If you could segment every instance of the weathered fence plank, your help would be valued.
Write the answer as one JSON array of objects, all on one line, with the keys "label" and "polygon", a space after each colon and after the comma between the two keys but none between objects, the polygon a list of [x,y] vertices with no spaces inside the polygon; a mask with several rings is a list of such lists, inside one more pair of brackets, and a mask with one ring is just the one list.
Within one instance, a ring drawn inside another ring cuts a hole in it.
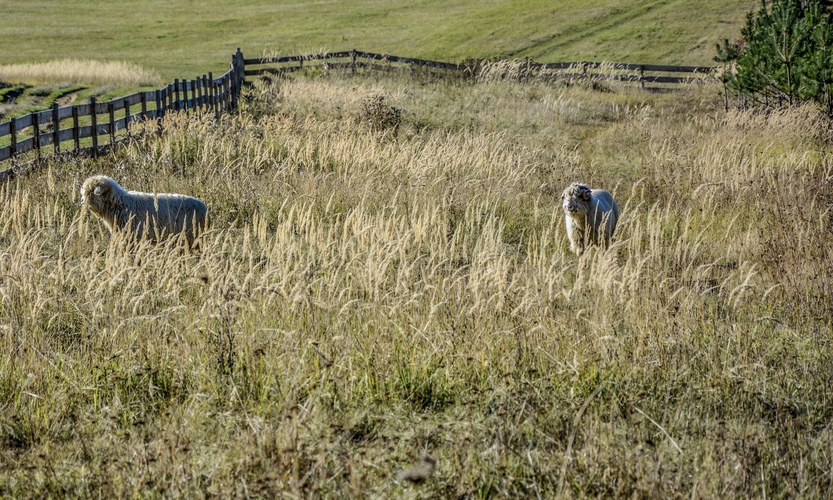
[{"label": "weathered fence plank", "polygon": [[16,154],[24,153],[29,151],[33,149],[35,144],[34,137],[31,137],[26,139],[20,140],[17,144],[15,150]]},{"label": "weathered fence plank", "polygon": [[54,133],[50,132],[42,132],[38,134],[38,138],[37,143],[40,148],[43,148],[50,145],[54,143]]},{"label": "weathered fence plank", "polygon": [[33,114],[29,114],[22,117],[17,117],[15,125],[17,130],[21,130],[32,126],[33,120]]},{"label": "weathered fence plank", "polygon": [[74,138],[75,130],[73,127],[68,129],[64,129],[60,130],[57,134],[57,141],[62,142],[71,140]]},{"label": "weathered fence plank", "polygon": [[461,65],[452,63],[419,59],[367,52],[356,52],[357,57],[386,62],[393,62],[402,63],[410,65],[415,65],[448,69],[459,69]]}]

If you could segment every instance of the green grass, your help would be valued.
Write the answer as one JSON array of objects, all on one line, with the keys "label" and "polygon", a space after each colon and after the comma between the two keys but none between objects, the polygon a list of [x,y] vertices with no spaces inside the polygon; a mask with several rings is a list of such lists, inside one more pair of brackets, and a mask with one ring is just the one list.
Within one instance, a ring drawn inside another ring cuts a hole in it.
[{"label": "green grass", "polygon": [[531,58],[543,62],[586,60],[666,64],[711,64],[715,44],[725,38],[737,37],[746,12],[758,6],[756,0],[690,2],[682,0],[575,0],[555,2],[544,0],[478,2],[469,0],[407,2],[401,1],[324,2],[248,1],[201,2],[193,1],[169,2],[156,0],[139,3],[122,0],[73,2],[71,6],[63,2],[37,0],[11,3],[0,20],[0,34],[5,42],[0,64],[43,61],[59,58],[90,58],[128,61],[158,72],[167,80],[226,71],[232,53],[240,46],[246,56],[258,56],[264,51],[286,54],[356,49],[456,62],[468,58]]},{"label": "green grass", "polygon": [[[771,113],[723,112],[720,89],[709,85],[673,95],[655,95],[617,84],[604,93],[583,85],[332,75],[255,82],[239,114],[215,120],[170,115],[160,136],[154,126],[125,149],[103,158],[59,161],[0,190],[0,496],[384,497],[388,498],[507,497],[825,497],[831,488],[833,344],[831,288],[831,143],[818,113],[812,107]],[[79,205],[78,185],[94,172],[111,175],[129,189],[193,194],[207,201],[214,221],[198,257],[165,245],[127,248]],[[612,249],[577,257],[569,252],[559,198],[562,187],[577,179],[611,190],[623,212]],[[435,473],[422,485],[400,484],[396,474],[426,454],[437,460]],[[380,97],[401,110],[399,123],[368,106]]]}]

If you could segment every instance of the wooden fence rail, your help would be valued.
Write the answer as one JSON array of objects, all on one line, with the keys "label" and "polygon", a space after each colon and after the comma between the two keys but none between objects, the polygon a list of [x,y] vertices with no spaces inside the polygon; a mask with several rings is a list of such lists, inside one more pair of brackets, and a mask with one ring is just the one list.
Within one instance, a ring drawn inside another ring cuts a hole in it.
[{"label": "wooden fence rail", "polygon": [[[162,89],[142,92],[104,102],[98,102],[92,97],[89,103],[60,107],[56,102],[51,109],[35,112],[0,123],[0,139],[9,136],[8,145],[0,148],[0,161],[11,159],[13,163],[25,153],[35,150],[40,160],[50,145],[55,154],[67,152],[91,154],[96,156],[118,144],[117,133],[128,129],[130,123],[151,119],[160,119],[171,111],[197,111],[214,113],[218,116],[237,106],[245,76],[243,56],[239,49],[232,57],[230,70],[216,79],[211,73],[189,80],[176,80]],[[0,183],[12,178],[18,170],[14,167],[0,172]],[[82,148],[81,139],[89,139]]]},{"label": "wooden fence rail", "polygon": [[[468,77],[481,75],[489,71],[489,64],[493,74],[499,69],[500,61],[474,60],[461,63],[452,63],[403,57],[355,50],[328,53],[244,59],[245,76],[254,76],[298,71],[307,68],[348,69],[355,71],[360,68],[385,69],[407,69],[417,67]],[[680,85],[704,82],[715,68],[706,66],[683,66],[587,62],[537,63],[527,60],[502,63],[519,79],[528,79],[536,76],[558,78],[588,78],[639,83],[645,90],[668,90]]]}]

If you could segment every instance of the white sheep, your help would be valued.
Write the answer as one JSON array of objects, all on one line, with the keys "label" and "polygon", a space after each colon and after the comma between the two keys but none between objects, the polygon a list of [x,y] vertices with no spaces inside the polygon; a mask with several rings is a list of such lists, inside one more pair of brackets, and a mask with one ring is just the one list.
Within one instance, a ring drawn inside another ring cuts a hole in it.
[{"label": "white sheep", "polygon": [[81,202],[104,222],[111,233],[120,230],[129,229],[134,237],[147,239],[154,243],[166,236],[184,233],[190,248],[201,231],[205,229],[208,219],[208,208],[200,199],[180,194],[149,193],[124,190],[114,179],[101,175],[97,175],[86,179],[81,188]]},{"label": "white sheep", "polygon": [[583,253],[587,244],[598,244],[600,237],[600,228],[604,224],[602,243],[606,249],[609,244],[619,219],[619,209],[617,204],[610,193],[601,189],[591,189],[588,185],[581,183],[572,183],[561,194],[562,206],[565,212],[565,219],[568,237],[572,251],[579,255]]}]

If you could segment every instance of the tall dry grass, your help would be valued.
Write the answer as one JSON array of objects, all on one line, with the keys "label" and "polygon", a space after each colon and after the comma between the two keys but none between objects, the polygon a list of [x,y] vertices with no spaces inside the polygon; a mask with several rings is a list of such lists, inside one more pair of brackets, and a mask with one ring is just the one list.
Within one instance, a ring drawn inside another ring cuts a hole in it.
[{"label": "tall dry grass", "polygon": [[[240,115],[216,123],[208,118],[170,116],[160,137],[152,126],[129,147],[108,158],[54,164],[48,171],[2,187],[0,199],[0,325],[4,347],[0,373],[0,493],[12,496],[436,496],[824,496],[831,486],[831,261],[831,162],[821,120],[810,108],[762,116],[718,111],[718,94],[707,88],[672,97],[535,83],[414,81],[395,78],[363,79],[336,75],[255,83]],[[78,206],[78,186],[92,172],[113,175],[125,188],[194,194],[208,202],[214,223],[200,255],[187,255],[174,245],[128,247]],[[557,195],[573,179],[612,190],[623,214],[612,249],[577,258],[569,252]],[[419,486],[396,482],[396,473],[425,454],[437,459],[435,475]],[[402,113],[395,130],[375,122],[363,104],[379,96]]]},{"label": "tall dry grass", "polygon": [[48,85],[68,83],[79,85],[111,85],[127,87],[160,85],[162,79],[158,73],[127,61],[104,61],[88,59],[63,59],[44,62],[0,65],[0,81],[23,84],[36,85]]}]

